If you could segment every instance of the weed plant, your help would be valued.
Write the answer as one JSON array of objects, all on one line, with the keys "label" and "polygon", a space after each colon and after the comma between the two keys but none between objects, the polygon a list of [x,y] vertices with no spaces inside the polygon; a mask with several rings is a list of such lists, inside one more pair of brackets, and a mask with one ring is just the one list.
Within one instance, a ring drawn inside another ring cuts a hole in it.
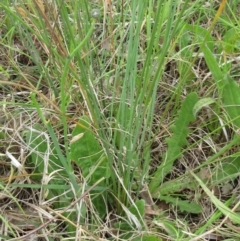
[{"label": "weed plant", "polygon": [[239,183],[240,159],[239,155],[240,103],[239,74],[240,24],[238,17],[240,6],[237,2],[198,1],[152,0],[145,1],[133,0],[106,0],[50,1],[46,0],[18,1],[2,0],[0,4],[1,43],[0,68],[1,120],[0,139],[1,146],[0,175],[0,240],[139,240],[150,241],[173,240],[240,240],[239,229]]}]

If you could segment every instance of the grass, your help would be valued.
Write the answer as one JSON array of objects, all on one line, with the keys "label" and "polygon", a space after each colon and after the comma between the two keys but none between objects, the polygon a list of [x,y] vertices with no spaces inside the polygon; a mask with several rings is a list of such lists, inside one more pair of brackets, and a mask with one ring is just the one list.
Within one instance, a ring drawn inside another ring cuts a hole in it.
[{"label": "grass", "polygon": [[6,1],[0,3],[1,44],[0,71],[1,108],[0,113],[1,128],[0,193],[1,210],[0,214],[1,240],[142,240],[146,241],[159,240],[239,240],[239,154],[240,102],[239,75],[240,23],[237,17],[240,11],[238,3],[194,1],[137,1],[88,1],[84,0],[74,1]]}]

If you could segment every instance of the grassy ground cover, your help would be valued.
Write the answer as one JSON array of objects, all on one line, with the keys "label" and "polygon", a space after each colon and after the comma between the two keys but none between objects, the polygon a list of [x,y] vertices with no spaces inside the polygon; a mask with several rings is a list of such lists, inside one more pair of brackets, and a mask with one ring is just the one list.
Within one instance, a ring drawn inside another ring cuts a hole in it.
[{"label": "grassy ground cover", "polygon": [[0,106],[0,155],[0,240],[45,240],[49,241],[78,240],[134,240],[154,241],[177,240],[181,241],[208,240],[240,240],[239,187],[240,158],[238,154],[240,141],[240,94],[239,81],[240,23],[239,19],[240,5],[237,1],[197,1],[153,0],[144,1],[134,0],[101,0],[56,1],[44,0],[2,0],[0,4]]}]

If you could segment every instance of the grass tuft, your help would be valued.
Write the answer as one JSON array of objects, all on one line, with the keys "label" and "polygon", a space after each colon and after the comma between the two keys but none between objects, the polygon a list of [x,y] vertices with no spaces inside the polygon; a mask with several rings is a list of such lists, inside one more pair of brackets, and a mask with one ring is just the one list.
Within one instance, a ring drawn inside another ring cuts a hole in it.
[{"label": "grass tuft", "polygon": [[219,2],[165,0],[161,1],[116,0],[97,1],[93,0],[65,1],[36,0],[32,1],[5,1],[0,1],[0,158],[0,240],[116,240],[149,241],[182,240],[239,240],[239,117],[239,80],[240,24],[238,18],[240,6],[237,2],[231,3],[224,0]]}]

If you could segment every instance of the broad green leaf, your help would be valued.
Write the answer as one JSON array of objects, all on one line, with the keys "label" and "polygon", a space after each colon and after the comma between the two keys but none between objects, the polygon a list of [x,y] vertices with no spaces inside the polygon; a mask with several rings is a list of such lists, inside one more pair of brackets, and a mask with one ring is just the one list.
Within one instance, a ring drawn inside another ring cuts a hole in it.
[{"label": "broad green leaf", "polygon": [[182,200],[179,198],[174,198],[170,196],[161,196],[160,199],[165,201],[165,202],[173,204],[175,206],[179,207],[180,211],[183,212],[193,213],[197,214],[202,212],[202,207],[198,204],[195,202],[190,202],[186,200]]},{"label": "broad green leaf", "polygon": [[[229,54],[236,52],[237,52],[238,47],[239,49],[240,41],[240,32],[238,28],[234,27],[235,28],[231,28],[224,34],[222,43],[224,48],[225,52]],[[236,51],[235,50],[236,48]]]},{"label": "broad green leaf", "polygon": [[129,209],[129,211],[133,214],[140,220],[143,218],[145,210],[145,201],[143,200],[139,200],[135,202],[135,207],[133,204]]},{"label": "broad green leaf", "polygon": [[161,184],[152,195],[152,197],[156,198],[160,198],[161,195],[168,195],[177,192],[181,191],[181,190],[186,188],[195,189],[193,188],[197,185],[193,182],[192,182],[191,178],[187,177],[185,178],[179,179],[175,179],[167,181]]},{"label": "broad green leaf", "polygon": [[159,237],[157,237],[153,235],[143,235],[142,237],[138,237],[132,240],[133,241],[161,241],[163,240]]},{"label": "broad green leaf", "polygon": [[90,185],[94,184],[97,181],[103,176],[105,177],[109,177],[109,173],[107,160],[104,154],[101,146],[97,140],[96,141],[95,135],[91,129],[90,124],[90,119],[86,116],[84,116],[80,119],[79,123],[75,128],[72,133],[72,140],[70,146],[71,158],[81,169],[84,177],[87,178],[89,174],[90,180],[88,180]]},{"label": "broad green leaf", "polygon": [[213,103],[215,103],[215,100],[212,98],[202,98],[204,99],[200,99],[195,105],[193,109],[193,113],[196,118],[197,113],[203,108],[203,107],[208,106]]},{"label": "broad green leaf", "polygon": [[204,45],[201,45],[201,50],[203,51],[205,59],[206,62],[208,67],[210,70],[214,80],[215,80],[218,90],[221,90],[223,87],[223,74],[219,66],[219,64],[216,59],[216,58],[213,53],[208,47],[206,44],[202,44]]},{"label": "broad green leaf", "polygon": [[[95,135],[91,128],[89,119],[87,116],[83,116],[80,120],[78,124],[73,131],[72,138],[70,146],[70,150],[71,158],[81,169],[83,177],[87,179],[89,185],[93,185],[100,179],[103,177],[106,177],[106,180],[109,176],[109,170],[107,160],[102,148],[98,141],[96,140]],[[106,192],[101,192],[91,191],[93,203],[98,211],[98,212],[101,217],[105,216],[106,212],[106,205],[103,198],[106,198]]]},{"label": "broad green leaf", "polygon": [[193,114],[193,109],[198,100],[198,97],[196,93],[190,93],[186,98],[183,103],[178,113],[178,116],[175,121],[175,124],[171,126],[172,136],[166,140],[168,145],[168,149],[165,155],[164,155],[162,164],[158,167],[157,171],[153,174],[153,178],[151,182],[149,187],[152,194],[155,192],[160,185],[163,179],[172,169],[174,163],[176,159],[182,156],[182,148],[188,144],[187,139],[186,139],[189,132],[188,127],[189,123],[193,121],[196,118]]},{"label": "broad green leaf", "polygon": [[[128,209],[125,210],[126,212],[126,215],[129,216],[127,219],[133,219],[127,212],[128,212],[132,213],[130,214],[135,216],[134,217],[142,226],[143,224],[143,220],[145,209],[145,201],[143,200],[139,200],[135,202],[135,205],[133,205]],[[132,226],[134,222],[132,222],[131,220],[128,222],[118,222],[114,224],[115,227],[123,231],[128,231],[132,230]],[[130,236],[128,235],[125,238]]]},{"label": "broad green leaf", "polygon": [[224,87],[222,91],[222,96],[223,100],[224,108],[228,114],[233,124],[238,128],[240,128],[240,89],[237,83],[229,76],[225,76],[224,81]]},{"label": "broad green leaf", "polygon": [[227,181],[232,181],[237,177],[239,176],[240,170],[240,156],[237,157],[229,158],[219,166],[217,166],[213,172],[212,179],[211,177],[213,185],[217,185],[219,183],[223,183]]},{"label": "broad green leaf", "polygon": [[181,239],[184,235],[182,231],[182,230],[177,227],[176,228],[176,223],[172,222],[173,221],[166,220],[166,218],[160,216],[160,217],[157,218],[159,219],[154,220],[154,223],[164,229],[173,240],[183,240]]}]

